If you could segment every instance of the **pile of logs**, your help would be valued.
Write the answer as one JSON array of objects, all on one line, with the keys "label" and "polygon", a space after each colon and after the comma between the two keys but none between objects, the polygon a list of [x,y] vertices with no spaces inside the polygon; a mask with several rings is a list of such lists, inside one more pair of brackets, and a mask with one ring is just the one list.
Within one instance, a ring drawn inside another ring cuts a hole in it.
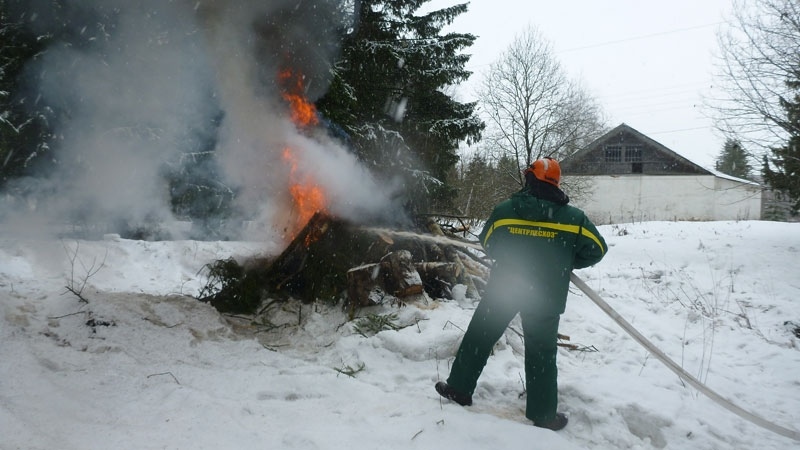
[{"label": "pile of logs", "polygon": [[370,306],[388,301],[402,301],[427,296],[434,298],[452,298],[452,288],[458,284],[467,286],[467,295],[475,296],[484,287],[489,265],[475,249],[461,245],[455,238],[434,238],[445,234],[431,221],[431,233],[415,233],[354,226],[318,212],[270,267],[280,281],[274,288],[284,289],[304,300],[312,301],[319,296],[346,292],[347,303],[354,307]]},{"label": "pile of logs", "polygon": [[[282,296],[308,302],[345,298],[350,310],[385,303],[403,303],[431,298],[452,298],[454,285],[465,285],[469,297],[476,298],[483,289],[489,272],[488,262],[475,245],[451,236],[447,236],[431,221],[431,232],[417,233],[357,226],[317,212],[277,258],[248,262],[245,266],[245,279],[258,279],[266,296]],[[205,300],[223,305],[224,292],[220,292]]]}]

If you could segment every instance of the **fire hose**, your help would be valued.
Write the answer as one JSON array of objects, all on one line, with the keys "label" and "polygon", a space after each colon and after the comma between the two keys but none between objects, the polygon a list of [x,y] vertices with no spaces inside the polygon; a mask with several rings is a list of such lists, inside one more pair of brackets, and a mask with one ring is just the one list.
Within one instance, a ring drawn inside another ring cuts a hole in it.
[{"label": "fire hose", "polygon": [[593,302],[619,325],[634,339],[682,379],[724,408],[746,420],[783,436],[800,441],[800,433],[774,423],[743,409],[709,388],[677,364],[640,333],[620,315],[578,276],[574,272],[570,274],[570,281],[587,295]]},{"label": "fire hose", "polygon": [[[583,292],[604,312],[612,319],[636,341],[645,348],[680,378],[686,381],[693,387],[727,410],[752,423],[773,432],[800,442],[800,432],[782,426],[769,421],[738,406],[708,387],[696,378],[687,372],[639,332],[619,314],[579,277],[572,271],[570,277],[571,282]],[[457,246],[483,251],[482,247],[476,243],[452,239],[444,236],[433,236],[407,232],[399,232],[383,229],[373,231],[388,234],[405,235]]]}]

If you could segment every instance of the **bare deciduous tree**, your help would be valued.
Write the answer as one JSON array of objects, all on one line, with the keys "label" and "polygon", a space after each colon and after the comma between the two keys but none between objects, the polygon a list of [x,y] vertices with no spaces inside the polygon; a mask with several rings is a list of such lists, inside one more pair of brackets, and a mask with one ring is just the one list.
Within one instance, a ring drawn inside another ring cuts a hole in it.
[{"label": "bare deciduous tree", "polygon": [[550,45],[534,27],[527,27],[512,43],[509,47],[490,68],[482,81],[478,93],[487,121],[487,131],[484,135],[484,142],[496,158],[509,157],[517,162],[515,177],[522,183],[521,170],[542,155],[560,158],[570,154],[600,135],[602,128],[600,108],[592,97],[576,83],[570,80],[554,56]]},{"label": "bare deciduous tree", "polygon": [[718,71],[719,96],[709,99],[709,105],[714,113],[716,125],[726,136],[740,140],[751,151],[751,155],[759,160],[768,148],[786,144],[788,136],[785,126],[787,113],[781,104],[780,98],[792,98],[791,90],[786,82],[799,79],[800,72],[800,4],[797,0],[734,0],[732,6],[733,13],[726,27],[718,33],[719,50]]}]

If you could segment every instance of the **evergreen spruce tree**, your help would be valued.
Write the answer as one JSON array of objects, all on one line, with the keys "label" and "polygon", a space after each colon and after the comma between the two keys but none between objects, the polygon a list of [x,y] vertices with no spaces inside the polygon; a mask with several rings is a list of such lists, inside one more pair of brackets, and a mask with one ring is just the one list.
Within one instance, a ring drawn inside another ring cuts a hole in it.
[{"label": "evergreen spruce tree", "polygon": [[[97,54],[105,43],[118,32],[120,10],[112,5],[96,4],[94,8],[82,5],[73,5],[63,0],[33,3],[28,0],[0,0],[0,122],[0,189],[12,179],[30,175],[46,179],[47,169],[72,166],[59,151],[60,140],[52,131],[69,129],[70,123],[77,115],[74,99],[64,96],[42,95],[40,82],[46,72],[53,79],[66,76],[61,66],[43,68],[42,62],[53,49],[70,48]],[[170,188],[172,210],[178,217],[192,221],[196,228],[192,230],[194,238],[227,238],[223,226],[232,213],[233,199],[237,193],[224,184],[213,150],[222,113],[211,123],[197,123],[178,139],[187,150],[174,160],[165,161],[160,173]],[[151,140],[161,139],[155,125],[141,121],[120,122],[114,133],[120,140],[136,142],[145,148]],[[124,237],[152,237],[160,235],[158,217],[140,224],[122,219],[111,225]],[[84,220],[84,208],[76,207],[68,219],[79,223]],[[207,93],[208,102],[216,102],[210,89]],[[92,130],[91,132],[108,134],[110,130]],[[48,185],[36,179],[38,185]],[[152,46],[161,45],[153,41]]]},{"label": "evergreen spruce tree", "polygon": [[722,150],[717,158],[715,165],[715,169],[725,174],[740,178],[747,179],[751,178],[751,166],[748,161],[748,156],[738,140],[732,139],[727,139]]},{"label": "evergreen spruce tree", "polygon": [[791,214],[796,215],[800,209],[800,92],[800,71],[797,71],[797,79],[786,83],[795,93],[792,99],[781,98],[781,104],[786,112],[786,120],[781,123],[781,127],[786,131],[789,136],[786,146],[771,149],[772,157],[764,156],[763,167],[764,180],[775,190],[786,194],[792,203]]},{"label": "evergreen spruce tree", "polygon": [[234,213],[234,201],[238,192],[225,183],[214,150],[217,143],[217,131],[223,116],[221,111],[208,129],[196,128],[184,138],[193,144],[195,151],[181,153],[179,161],[170,161],[164,173],[169,186],[172,212],[178,217],[192,222],[192,228],[188,237],[194,239],[213,239],[224,240],[232,237],[226,223]]},{"label": "evergreen spruce tree", "polygon": [[413,215],[430,211],[450,202],[456,193],[443,181],[458,160],[457,149],[461,141],[473,142],[479,139],[484,125],[475,113],[475,103],[460,103],[444,92],[447,88],[467,79],[471,73],[464,67],[470,56],[459,53],[474,42],[475,37],[469,34],[452,33],[441,35],[442,29],[467,9],[466,3],[420,15],[416,13],[429,0],[363,0],[356,3],[355,22],[352,31],[345,37],[341,57],[334,67],[334,76],[330,91],[316,104],[324,115],[347,132],[354,151],[379,176],[403,176],[408,187],[407,212]]},{"label": "evergreen spruce tree", "polygon": [[24,27],[25,16],[16,13],[17,8],[11,8],[22,0],[0,0],[0,78],[0,188],[4,187],[10,180],[28,174],[43,160],[47,160],[49,132],[48,122],[44,112],[38,112],[30,107],[36,94],[27,95],[23,74],[26,64],[44,49],[50,39],[48,35],[36,36]]}]

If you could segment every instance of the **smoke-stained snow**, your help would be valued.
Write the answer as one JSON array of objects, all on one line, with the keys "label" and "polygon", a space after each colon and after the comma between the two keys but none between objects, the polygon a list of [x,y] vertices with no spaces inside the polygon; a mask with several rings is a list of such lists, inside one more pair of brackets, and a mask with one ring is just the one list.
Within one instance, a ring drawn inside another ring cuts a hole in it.
[{"label": "smoke-stained snow", "polygon": [[[360,449],[530,448],[567,449],[788,449],[799,444],[752,424],[723,409],[676,377],[576,289],[571,293],[559,330],[585,351],[559,350],[559,402],[571,423],[561,432],[537,429],[523,419],[523,350],[517,318],[498,343],[478,384],[472,407],[464,408],[439,398],[432,386],[444,377],[476,304],[458,285],[456,299],[361,310],[359,315],[396,313],[398,329],[360,336],[339,307],[288,304],[270,319],[275,327],[221,316],[212,308],[185,295],[195,294],[204,281],[197,271],[213,259],[279,252],[281,247],[252,242],[132,241],[110,237],[99,241],[0,239],[0,449],[199,449],[203,448]],[[600,226],[611,248],[605,260],[577,273],[661,350],[723,397],[777,424],[794,429],[800,421],[800,392],[796,370],[800,367],[800,311],[797,257],[800,246],[800,224],[753,222],[674,223],[662,222]],[[63,286],[85,281],[84,305]]]}]

